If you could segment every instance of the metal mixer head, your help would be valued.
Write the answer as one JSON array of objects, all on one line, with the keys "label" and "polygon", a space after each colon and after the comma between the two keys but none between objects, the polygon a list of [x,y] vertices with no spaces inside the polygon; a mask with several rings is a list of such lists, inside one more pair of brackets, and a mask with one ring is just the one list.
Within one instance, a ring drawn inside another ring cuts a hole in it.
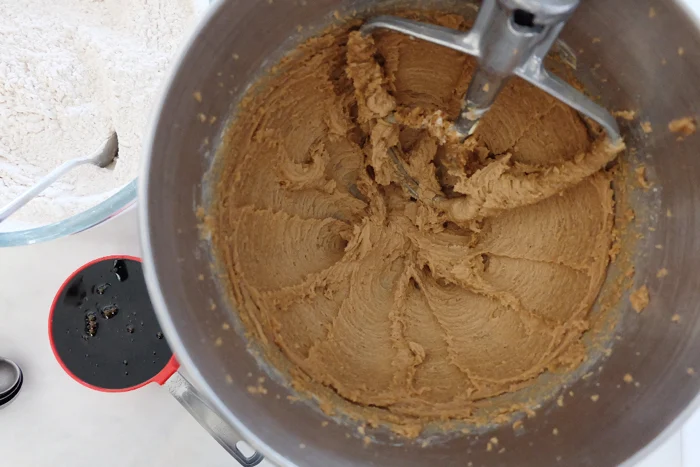
[{"label": "metal mixer head", "polygon": [[465,33],[447,28],[391,16],[378,16],[366,22],[360,30],[366,35],[377,29],[389,29],[472,55],[478,59],[479,67],[473,76],[465,97],[460,116],[453,125],[454,130],[463,140],[474,132],[480,119],[489,109],[510,76],[516,75],[571,107],[601,125],[613,143],[621,140],[617,123],[611,114],[565,82],[544,69],[544,59],[580,0],[484,0],[472,30]]}]

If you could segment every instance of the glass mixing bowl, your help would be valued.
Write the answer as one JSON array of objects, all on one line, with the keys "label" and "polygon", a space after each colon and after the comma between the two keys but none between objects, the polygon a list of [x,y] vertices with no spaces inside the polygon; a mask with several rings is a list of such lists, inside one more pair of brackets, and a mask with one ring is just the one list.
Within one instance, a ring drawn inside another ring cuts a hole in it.
[{"label": "glass mixing bowl", "polygon": [[78,214],[58,222],[22,230],[0,232],[0,247],[27,245],[50,240],[74,234],[100,224],[124,211],[136,203],[137,181],[135,179],[122,187],[119,191],[100,203]]}]

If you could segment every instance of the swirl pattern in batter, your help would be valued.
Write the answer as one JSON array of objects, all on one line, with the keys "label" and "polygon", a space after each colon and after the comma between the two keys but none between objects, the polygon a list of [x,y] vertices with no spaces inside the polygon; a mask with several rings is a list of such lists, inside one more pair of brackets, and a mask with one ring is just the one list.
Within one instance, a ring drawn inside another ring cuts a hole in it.
[{"label": "swirl pattern in batter", "polygon": [[[375,411],[374,417],[425,421],[469,418],[476,402],[528,386],[540,374],[555,367],[573,368],[587,357],[580,338],[588,327],[587,317],[605,278],[613,223],[613,189],[605,167],[623,148],[611,145],[597,129],[590,129],[575,111],[521,80],[511,80],[472,138],[461,144],[444,132],[447,122],[457,117],[475,62],[463,54],[388,31],[367,39],[348,28],[338,28],[305,42],[280,64],[277,71],[249,93],[227,135],[217,168],[218,183],[211,223],[214,246],[237,308],[252,337],[264,347],[282,352],[293,377],[332,390],[346,400]],[[419,183],[420,199],[410,197],[387,150],[398,146],[407,172]],[[436,22],[453,27],[465,27],[460,17],[438,16]]]}]

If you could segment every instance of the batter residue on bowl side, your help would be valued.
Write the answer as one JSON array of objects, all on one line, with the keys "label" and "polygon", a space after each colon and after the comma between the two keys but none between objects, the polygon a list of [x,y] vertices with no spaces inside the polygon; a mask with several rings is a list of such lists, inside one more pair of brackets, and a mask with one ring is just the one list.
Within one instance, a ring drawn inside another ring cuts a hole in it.
[{"label": "batter residue on bowl side", "polygon": [[[624,147],[611,145],[597,128],[591,129],[574,110],[517,78],[511,80],[472,138],[463,143],[452,140],[443,128],[456,117],[476,62],[464,54],[388,31],[366,39],[347,27],[333,29],[302,44],[280,64],[275,75],[262,80],[245,98],[225,140],[217,175],[218,183],[210,219],[214,247],[232,290],[233,299],[250,333],[263,347],[282,352],[292,377],[306,388],[331,388],[338,396],[365,408],[369,417],[407,427],[444,419],[469,419],[477,402],[529,386],[537,376],[549,370],[574,368],[587,357],[581,338],[589,325],[587,317],[605,278],[613,224],[613,189],[605,167]],[[407,172],[420,184],[420,200],[409,196],[386,150],[399,146]],[[461,17],[446,15],[432,19],[449,27],[465,27]]]}]

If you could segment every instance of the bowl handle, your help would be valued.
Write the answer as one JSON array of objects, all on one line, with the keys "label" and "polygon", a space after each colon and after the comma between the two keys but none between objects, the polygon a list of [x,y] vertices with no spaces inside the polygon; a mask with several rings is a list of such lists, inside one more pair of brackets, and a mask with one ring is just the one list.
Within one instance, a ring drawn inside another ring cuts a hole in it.
[{"label": "bowl handle", "polygon": [[263,455],[257,452],[250,456],[244,455],[238,448],[236,443],[242,440],[229,424],[222,419],[215,410],[210,407],[195,387],[178,372],[175,372],[164,384],[175,399],[198,421],[200,425],[208,431],[220,445],[244,467],[252,467],[257,465],[264,459]]}]

